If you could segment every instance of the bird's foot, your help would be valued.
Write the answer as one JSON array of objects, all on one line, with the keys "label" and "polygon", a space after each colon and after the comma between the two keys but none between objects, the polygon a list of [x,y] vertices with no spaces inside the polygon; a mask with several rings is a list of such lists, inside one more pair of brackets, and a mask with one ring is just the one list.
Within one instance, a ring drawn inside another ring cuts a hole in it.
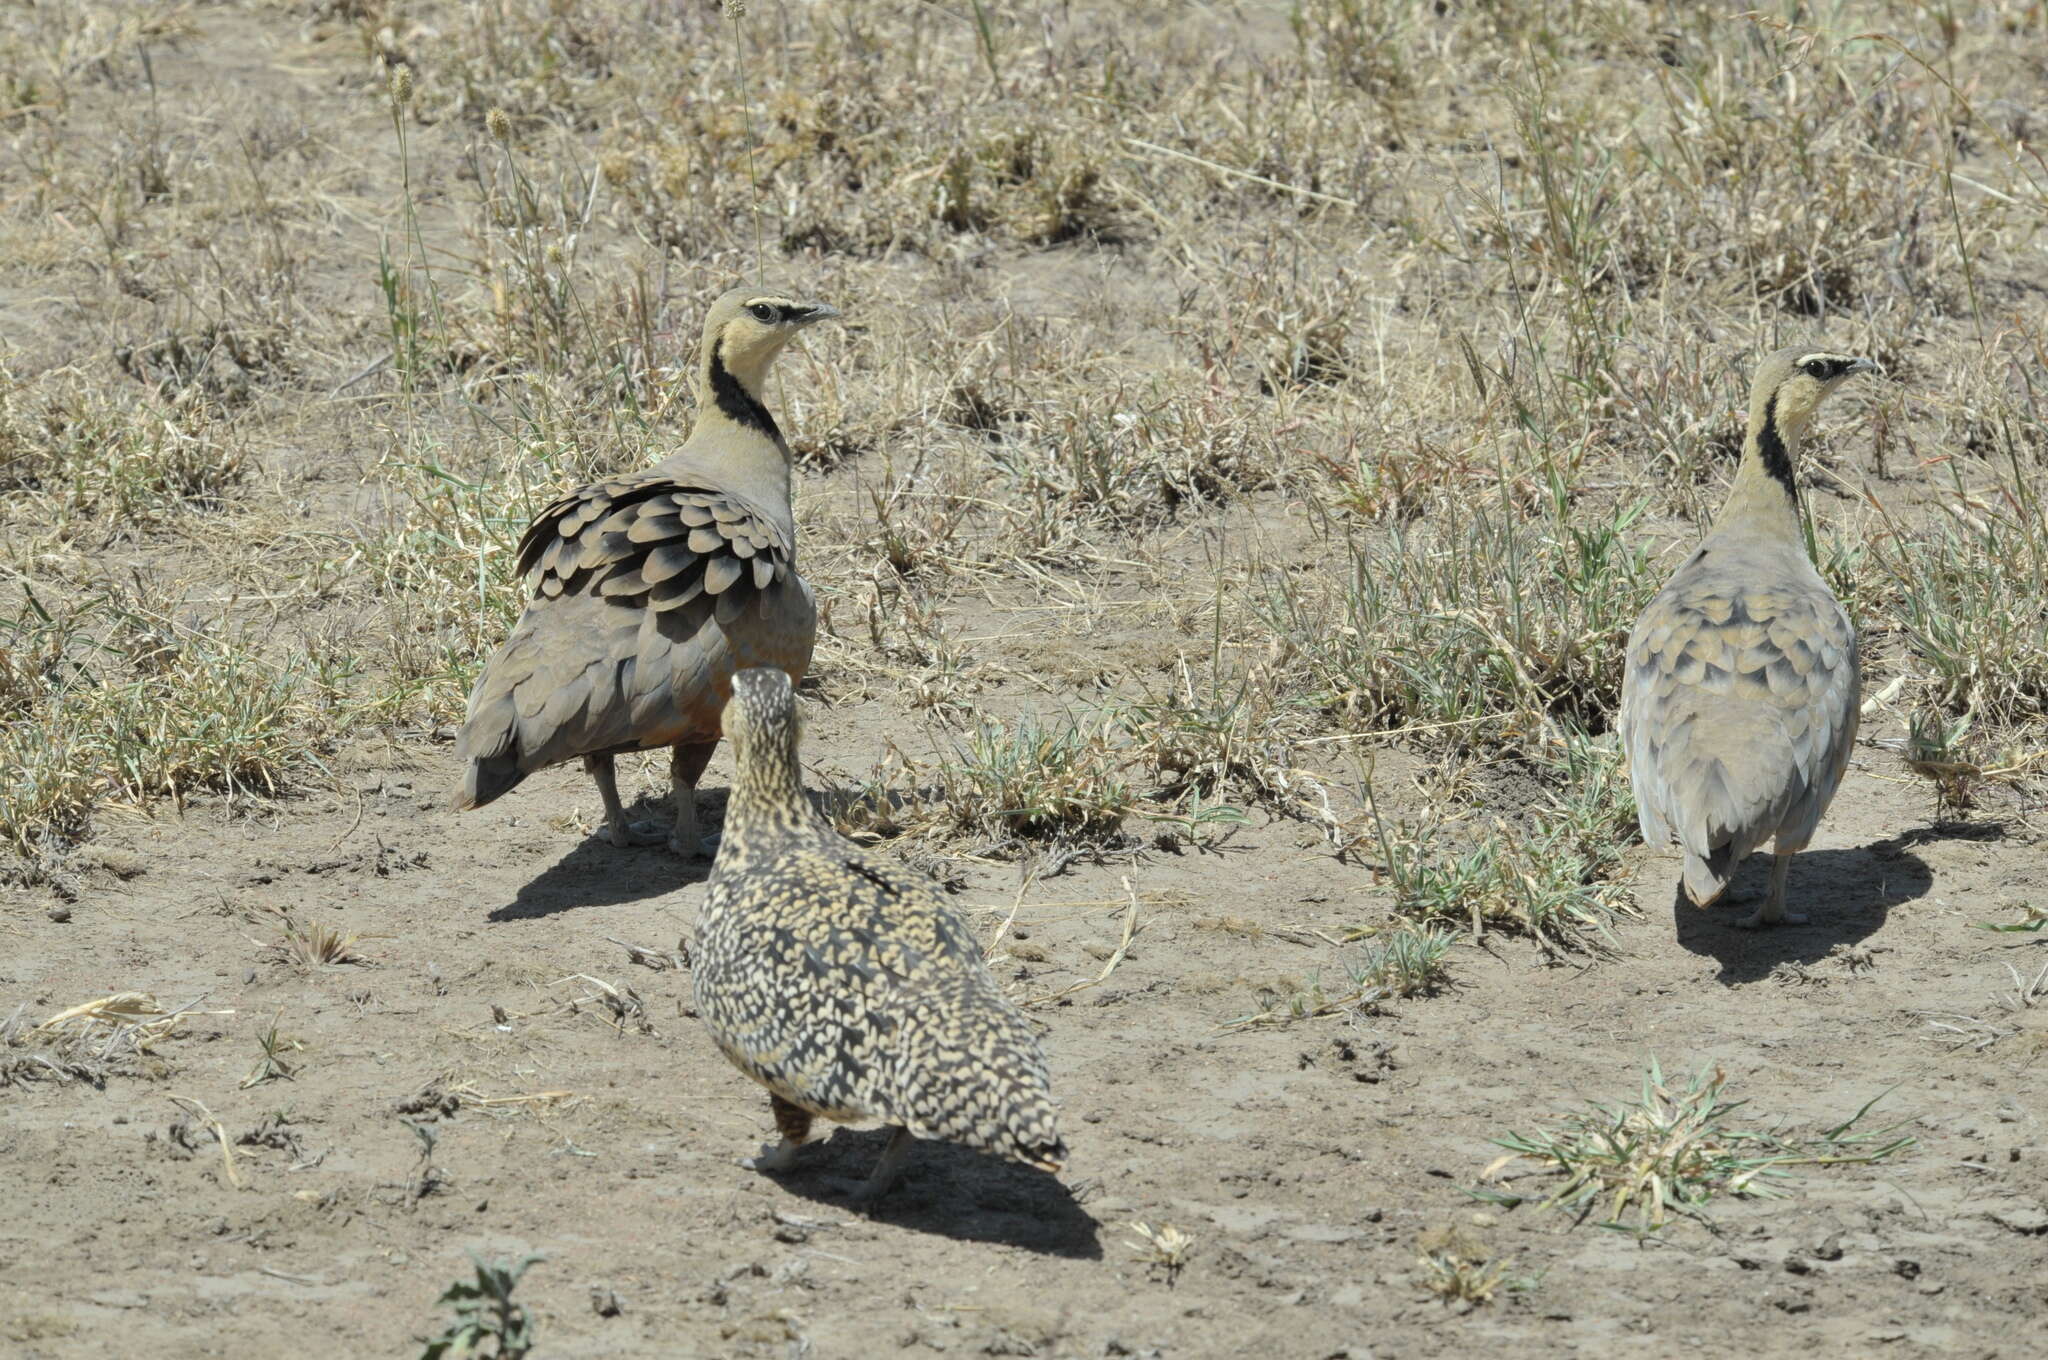
[{"label": "bird's foot", "polygon": [[693,843],[672,832],[666,839],[666,846],[673,853],[686,860],[709,859],[714,858],[720,837],[716,835],[695,839]]},{"label": "bird's foot", "polygon": [[773,1173],[787,1170],[793,1165],[799,1144],[785,1140],[774,1144],[764,1143],[756,1156],[740,1159],[739,1164],[745,1168],[765,1173]]},{"label": "bird's foot", "polygon": [[1738,929],[1753,930],[1778,925],[1805,925],[1808,921],[1808,915],[1804,913],[1781,912],[1774,916],[1769,913],[1768,907],[1760,908],[1749,916],[1737,920],[1734,924]]},{"label": "bird's foot", "polygon": [[885,1194],[895,1183],[906,1157],[916,1140],[904,1127],[894,1129],[890,1140],[869,1177],[852,1190],[849,1196],[849,1203],[862,1206],[871,1205]]},{"label": "bird's foot", "polygon": [[670,835],[666,826],[655,822],[629,823],[622,821],[607,822],[596,834],[615,847],[623,848],[664,844]]},{"label": "bird's foot", "polygon": [[893,1172],[886,1177],[876,1175],[859,1182],[843,1181],[839,1184],[845,1189],[848,1205],[863,1207],[871,1206],[881,1200],[894,1185],[897,1179]]}]

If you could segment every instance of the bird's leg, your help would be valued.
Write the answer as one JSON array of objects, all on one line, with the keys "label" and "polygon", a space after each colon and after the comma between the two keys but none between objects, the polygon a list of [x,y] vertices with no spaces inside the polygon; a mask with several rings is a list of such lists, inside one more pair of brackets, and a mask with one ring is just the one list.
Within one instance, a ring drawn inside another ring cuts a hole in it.
[{"label": "bird's leg", "polygon": [[665,838],[659,826],[649,823],[628,824],[617,788],[613,756],[609,754],[584,756],[583,765],[595,782],[605,807],[605,825],[599,834],[616,847],[658,844]]},{"label": "bird's leg", "polygon": [[674,829],[668,839],[668,846],[673,852],[686,858],[702,857],[708,853],[705,842],[699,838],[696,828],[696,786],[717,746],[716,738],[706,742],[677,744],[673,749],[671,765],[675,811]]},{"label": "bird's leg", "polygon": [[867,1180],[854,1191],[850,1197],[852,1202],[858,1204],[872,1203],[888,1190],[895,1182],[902,1164],[916,1140],[906,1127],[895,1127],[887,1147]]},{"label": "bird's leg", "polygon": [[1808,917],[1802,913],[1788,913],[1783,909],[1789,865],[1792,857],[1792,852],[1778,852],[1774,856],[1769,894],[1764,904],[1753,914],[1737,923],[1740,928],[1753,929],[1767,925],[1786,924],[1797,925],[1806,923]]},{"label": "bird's leg", "polygon": [[778,1172],[789,1168],[793,1163],[797,1151],[808,1138],[813,1118],[812,1113],[771,1093],[771,1106],[781,1139],[778,1145],[763,1144],[758,1156],[741,1160],[741,1166],[763,1172]]}]

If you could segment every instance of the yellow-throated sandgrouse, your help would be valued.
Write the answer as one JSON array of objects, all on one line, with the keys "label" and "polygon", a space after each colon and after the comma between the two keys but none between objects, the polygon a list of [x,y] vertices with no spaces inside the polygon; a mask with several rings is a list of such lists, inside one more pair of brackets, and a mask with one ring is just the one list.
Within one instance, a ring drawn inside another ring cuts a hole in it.
[{"label": "yellow-throated sandgrouse", "polygon": [[[761,396],[772,360],[804,328],[838,312],[769,288],[740,288],[718,298],[705,322],[696,374],[697,415],[688,438],[674,455],[640,472],[621,474],[579,488],[545,508],[521,539],[516,567],[533,592],[514,630],[477,679],[457,746],[466,769],[454,802],[461,809],[489,804],[536,770],[580,755],[597,785],[605,810],[604,834],[614,845],[668,843],[678,854],[698,854],[694,789],[719,740],[720,716],[736,671],[769,664],[801,680],[813,653],[817,615],[810,588],[796,570],[790,450]],[[615,783],[615,754],[673,746],[674,828],[627,823]]]},{"label": "yellow-throated sandgrouse", "polygon": [[1653,847],[1677,838],[1684,852],[1683,888],[1696,905],[1719,899],[1740,863],[1765,841],[1774,841],[1775,860],[1767,899],[1744,927],[1806,920],[1783,909],[1789,858],[1808,844],[1844,773],[1858,724],[1860,668],[1853,626],[1806,554],[1794,472],[1802,439],[1820,404],[1851,374],[1877,371],[1869,360],[1797,345],[1764,358],[1753,379],[1746,439],[1731,491],[1710,532],[1643,612],[1627,642],[1620,721],[1643,837]]},{"label": "yellow-throated sandgrouse", "polygon": [[760,667],[737,675],[723,724],[737,766],[725,826],[697,929],[693,963],[696,1006],[722,1053],[768,1091],[781,1142],[744,1164],[766,1171],[786,1169],[818,1116],[844,1122],[876,1119],[895,1127],[888,1149],[856,1197],[868,1200],[888,1187],[914,1138],[948,1139],[1055,1172],[1066,1160],[1040,1044],[1024,1015],[1003,996],[970,932],[929,886],[879,864],[842,838],[813,810],[803,790],[798,761],[799,722],[791,682],[781,671]]}]

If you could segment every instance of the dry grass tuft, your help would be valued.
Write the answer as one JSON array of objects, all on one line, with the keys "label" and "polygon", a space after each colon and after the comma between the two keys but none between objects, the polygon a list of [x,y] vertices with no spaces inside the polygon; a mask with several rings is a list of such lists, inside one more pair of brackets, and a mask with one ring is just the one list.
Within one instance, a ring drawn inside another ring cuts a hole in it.
[{"label": "dry grass tuft", "polygon": [[1136,1238],[1134,1250],[1147,1265],[1162,1273],[1168,1285],[1174,1284],[1190,1259],[1196,1239],[1171,1224],[1154,1225],[1143,1221],[1133,1220],[1127,1225]]},{"label": "dry grass tuft", "polygon": [[[1791,1139],[1775,1132],[1734,1129],[1727,1120],[1745,1103],[1721,1098],[1726,1076],[1716,1067],[1704,1068],[1680,1088],[1669,1085],[1653,1061],[1638,1102],[1566,1115],[1554,1128],[1529,1135],[1515,1134],[1494,1141],[1510,1151],[1483,1171],[1481,1183],[1494,1181],[1520,1160],[1536,1163],[1536,1174],[1563,1176],[1565,1183],[1541,1201],[1544,1206],[1571,1209],[1579,1223],[1600,1212],[1600,1225],[1645,1234],[1662,1228],[1677,1214],[1711,1226],[1703,1207],[1719,1194],[1781,1198],[1788,1167],[1857,1164],[1880,1162],[1912,1147],[1915,1140],[1890,1128],[1868,1132],[1851,1132],[1876,1102],[1876,1097],[1843,1122],[1812,1137]],[[1517,1206],[1531,1197],[1484,1189],[1473,1193],[1493,1202]]]},{"label": "dry grass tuft", "polygon": [[[1952,14],[1889,1],[1791,22],[1630,0],[1512,8],[1311,0],[1279,12],[1165,4],[894,9],[833,0],[735,26],[709,6],[630,9],[583,0],[252,10],[235,22],[287,28],[347,104],[320,126],[281,67],[232,128],[148,55],[152,43],[211,40],[225,21],[185,6],[148,13],[97,3],[29,8],[0,30],[0,99],[21,152],[0,175],[0,253],[26,320],[0,366],[0,767],[0,833],[26,879],[49,875],[107,806],[257,797],[322,779],[324,753],[369,731],[418,745],[458,717],[477,667],[518,611],[511,549],[534,511],[568,485],[663,456],[689,427],[688,343],[707,300],[735,275],[779,275],[842,304],[851,325],[805,338],[770,395],[800,459],[803,554],[827,614],[818,693],[833,702],[900,697],[928,732],[840,809],[846,828],[1048,860],[1215,844],[1255,812],[1305,821],[1423,926],[1530,937],[1552,952],[1598,948],[1628,904],[1618,885],[1627,799],[1607,737],[1626,627],[1720,497],[1754,355],[1803,335],[1873,354],[1896,379],[1828,416],[1808,471],[1819,562],[1872,636],[1871,676],[1921,719],[1909,752],[1951,807],[2032,790],[2048,724],[2040,325],[2012,302],[2040,285],[2036,236],[2048,182],[2027,152],[2038,6],[1999,0]],[[1354,759],[1389,749],[1476,774],[1407,788],[1358,781]]]},{"label": "dry grass tuft", "polygon": [[365,936],[353,933],[346,934],[316,922],[301,922],[287,914],[283,916],[284,937],[268,947],[295,966],[306,971],[349,965],[361,965],[367,962],[354,948]]},{"label": "dry grass tuft", "polygon": [[110,1076],[164,1076],[169,1067],[154,1050],[173,1035],[187,1016],[194,1013],[198,1000],[167,1010],[149,994],[128,991],[79,1003],[31,1027],[25,1022],[25,1003],[0,1028],[0,1086],[41,1078],[81,1080],[100,1088]]},{"label": "dry grass tuft", "polygon": [[1419,1259],[1425,1289],[1447,1304],[1479,1305],[1490,1302],[1505,1282],[1506,1263],[1479,1256],[1468,1256],[1457,1250],[1430,1250],[1423,1253]]}]

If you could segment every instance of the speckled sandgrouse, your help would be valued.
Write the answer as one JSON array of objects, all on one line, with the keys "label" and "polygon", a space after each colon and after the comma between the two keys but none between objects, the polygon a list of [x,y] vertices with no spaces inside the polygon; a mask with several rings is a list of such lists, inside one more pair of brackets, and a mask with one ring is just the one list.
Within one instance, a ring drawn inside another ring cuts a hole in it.
[{"label": "speckled sandgrouse", "polygon": [[1878,371],[1871,361],[1807,347],[1791,347],[1767,356],[1754,374],[1745,444],[1732,489],[1709,534],[1646,608],[1627,642],[1620,721],[1643,837],[1653,847],[1677,837],[1684,851],[1684,890],[1702,907],[1718,900],[1741,862],[1766,841],[1776,842],[1768,899],[1742,926],[1804,922],[1783,908],[1790,857],[1806,846],[1843,776],[1859,720],[1860,668],[1853,625],[1806,555],[1794,472],[1801,441],[1820,404],[1851,374]]},{"label": "speckled sandgrouse", "polygon": [[[771,664],[801,680],[813,653],[817,615],[810,588],[796,570],[790,450],[760,395],[774,357],[804,328],[838,312],[770,289],[740,288],[718,298],[705,322],[697,370],[697,415],[689,437],[674,455],[646,469],[582,486],[547,507],[521,538],[516,569],[532,581],[532,595],[514,630],[477,679],[457,748],[466,769],[454,805],[466,809],[489,804],[536,770],[580,755],[597,785],[606,812],[603,835],[615,845],[667,843],[679,854],[698,854],[694,789],[719,740],[720,714],[737,670]],[[673,746],[674,828],[626,822],[612,766],[616,753]]]},{"label": "speckled sandgrouse", "polygon": [[722,1053],[768,1091],[781,1142],[743,1164],[768,1172],[788,1168],[818,1115],[841,1123],[874,1119],[896,1127],[888,1149],[856,1197],[869,1200],[889,1187],[914,1138],[947,1139],[1056,1172],[1066,1159],[1040,1044],[1024,1016],[1003,996],[970,932],[929,886],[877,863],[841,837],[813,810],[803,790],[798,761],[799,726],[792,684],[779,670],[760,668],[739,673],[723,721],[737,767],[723,835],[696,931],[693,968],[696,1006]]}]

